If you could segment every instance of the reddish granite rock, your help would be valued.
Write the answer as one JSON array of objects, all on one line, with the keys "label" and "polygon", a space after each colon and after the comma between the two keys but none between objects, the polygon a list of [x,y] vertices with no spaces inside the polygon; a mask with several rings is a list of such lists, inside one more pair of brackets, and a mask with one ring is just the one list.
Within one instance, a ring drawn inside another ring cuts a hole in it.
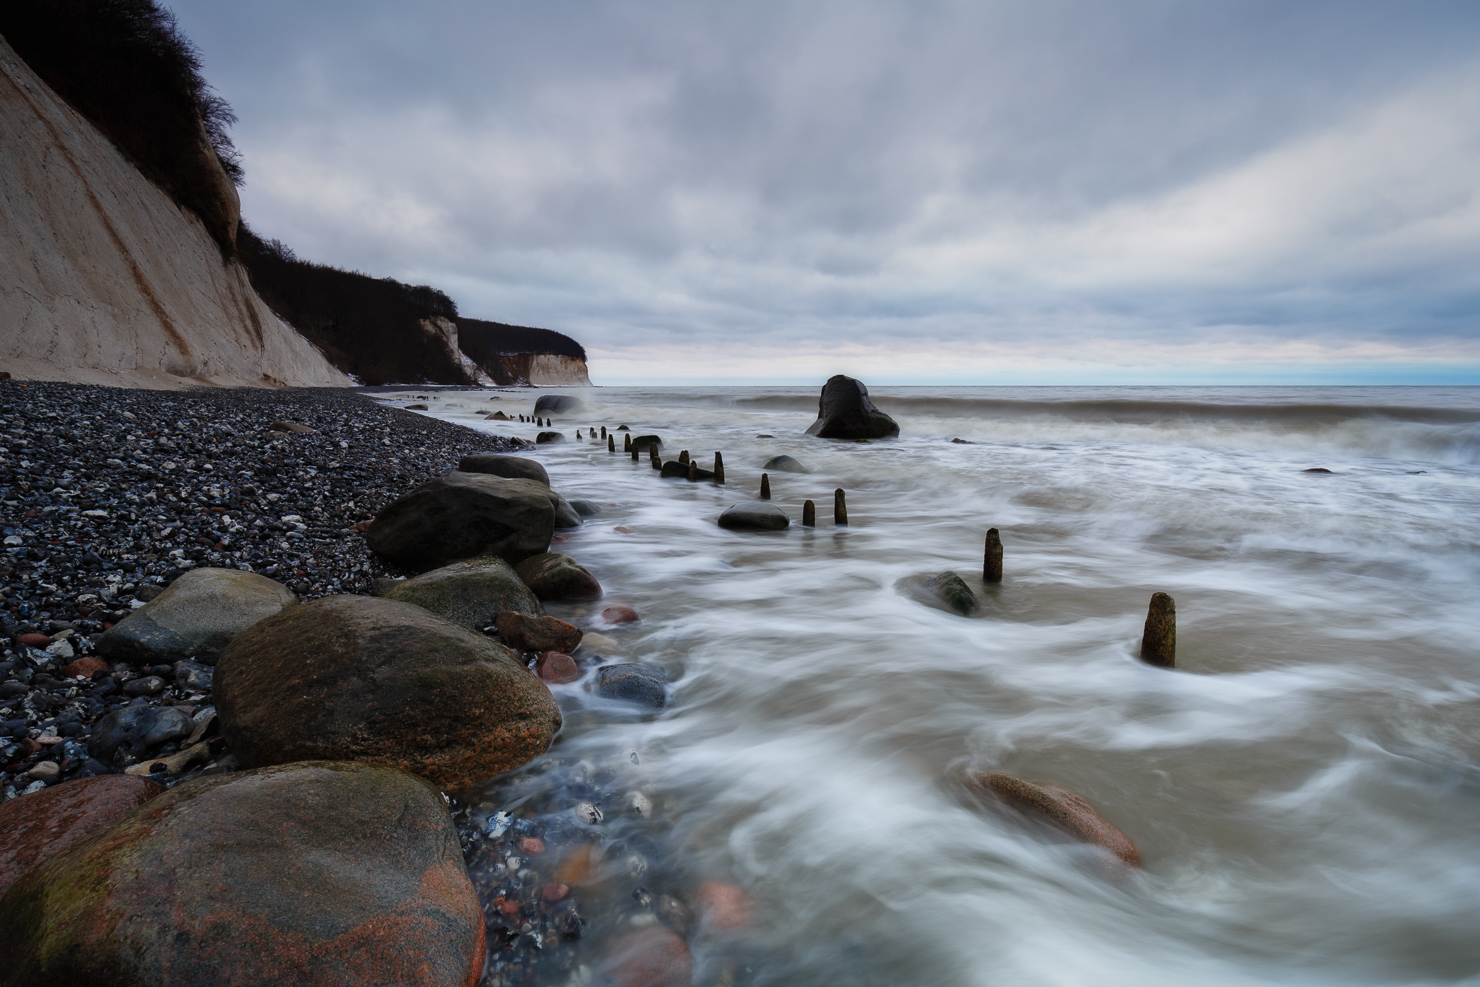
[{"label": "reddish granite rock", "polygon": [[439,791],[406,773],[370,765],[318,761],[199,779],[152,800],[119,823],[28,871],[0,902],[0,982],[9,987],[73,987],[80,984],[154,985],[161,987],[277,984],[372,987],[472,987],[481,977],[486,939],[479,903],[466,873],[455,827]]},{"label": "reddish granite rock", "polygon": [[1000,773],[973,773],[967,780],[977,790],[995,795],[1019,810],[1051,822],[1081,841],[1103,848],[1131,866],[1141,866],[1140,853],[1131,839],[1102,816],[1082,798],[1067,790],[1054,786],[1039,785]]},{"label": "reddish granite rock", "polygon": [[214,699],[224,739],[242,764],[248,767],[310,759],[368,761],[420,774],[445,790],[457,791],[523,764],[547,750],[562,719],[548,688],[508,649],[485,636],[408,603],[362,596],[331,596],[288,609],[253,626],[231,644],[216,665]]},{"label": "reddish granite rock", "polygon": [[753,922],[753,906],[749,895],[738,886],[724,882],[709,881],[700,886],[695,899],[697,909],[707,925],[718,931],[731,932],[748,927]]},{"label": "reddish granite rock", "polygon": [[689,951],[683,939],[667,928],[651,927],[631,932],[616,942],[601,968],[614,987],[690,987],[692,976],[692,964]]},{"label": "reddish granite rock", "polygon": [[0,804],[0,897],[27,870],[92,834],[113,825],[143,804],[166,791],[163,785],[144,778],[121,775],[102,775],[68,782]]},{"label": "reddish granite rock", "polygon": [[69,678],[81,677],[88,678],[100,671],[109,671],[112,667],[105,661],[96,657],[85,657],[72,661],[63,668],[63,675]]},{"label": "reddish granite rock", "polygon": [[568,654],[578,646],[584,633],[572,624],[550,616],[536,616],[513,611],[505,611],[498,614],[496,624],[500,635],[508,646],[520,652],[534,651],[541,652],[555,651]]},{"label": "reddish granite rock", "polygon": [[580,676],[579,667],[570,655],[552,651],[547,651],[540,655],[535,667],[536,674],[544,681],[554,684],[566,684],[576,681]]},{"label": "reddish granite rock", "polygon": [[17,640],[22,644],[37,648],[44,648],[48,646],[52,643],[52,639],[47,635],[36,633],[26,633],[18,636]]},{"label": "reddish granite rock", "polygon": [[601,615],[603,621],[610,624],[622,624],[639,622],[641,618],[635,610],[625,605],[613,605],[605,608]]}]

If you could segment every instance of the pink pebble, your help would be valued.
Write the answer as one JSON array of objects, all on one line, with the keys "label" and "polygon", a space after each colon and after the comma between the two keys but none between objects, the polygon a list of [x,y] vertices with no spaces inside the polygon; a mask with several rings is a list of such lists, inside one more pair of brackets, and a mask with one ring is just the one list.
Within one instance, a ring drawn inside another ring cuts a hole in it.
[{"label": "pink pebble", "polygon": [[542,840],[532,837],[527,837],[520,840],[519,845],[521,852],[528,856],[536,856],[544,853],[546,848],[545,844]]},{"label": "pink pebble", "polygon": [[626,605],[614,605],[605,608],[602,612],[603,621],[613,624],[637,623],[641,619],[636,611]]}]

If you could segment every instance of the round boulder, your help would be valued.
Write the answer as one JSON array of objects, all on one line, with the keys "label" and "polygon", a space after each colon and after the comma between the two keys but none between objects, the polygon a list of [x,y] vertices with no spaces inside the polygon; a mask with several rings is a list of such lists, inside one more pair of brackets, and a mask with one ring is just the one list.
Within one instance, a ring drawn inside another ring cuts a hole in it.
[{"label": "round boulder", "polygon": [[562,432],[546,430],[538,433],[535,440],[537,444],[547,444],[562,443],[567,441],[566,437]]},{"label": "round boulder", "polygon": [[447,791],[459,790],[530,761],[548,748],[562,721],[557,705],[545,685],[530,673],[510,649],[462,626],[404,602],[361,596],[332,596],[293,608],[243,633],[223,655],[216,669],[214,699],[224,738],[242,764],[249,767],[312,759],[369,761],[420,774]]},{"label": "round boulder", "polygon": [[549,552],[521,561],[516,567],[516,572],[541,600],[579,600],[599,598],[604,593],[599,583],[591,573],[569,556]]},{"label": "round boulder", "polygon": [[141,805],[166,791],[164,786],[155,781],[127,775],[102,775],[67,782],[24,797],[0,804],[0,897],[26,871],[84,838],[119,821]]},{"label": "round boulder", "polygon": [[82,842],[26,873],[0,902],[0,983],[46,987],[80,984],[140,984],[180,987],[208,984],[260,984],[472,987],[481,976],[485,949],[484,923],[446,804],[438,791],[420,779],[382,767],[348,763],[303,763],[203,778],[157,797],[96,838]]},{"label": "round boulder", "polygon": [[763,502],[750,502],[735,505],[726,510],[718,520],[719,526],[730,530],[757,530],[770,531],[787,529],[790,523],[788,516],[779,508],[771,504]]},{"label": "round boulder", "polygon": [[596,694],[602,698],[635,704],[653,709],[661,709],[666,705],[667,695],[666,675],[657,667],[639,663],[619,663],[598,668],[594,687]]},{"label": "round boulder", "polygon": [[552,616],[544,615],[535,616],[513,611],[506,611],[498,614],[496,620],[499,633],[507,645],[519,652],[537,652],[558,651],[568,653],[574,650],[584,638],[580,628]]},{"label": "round boulder", "polygon": [[383,508],[365,533],[368,547],[394,564],[419,572],[433,569],[459,560],[494,555],[513,563],[546,551],[553,535],[554,513],[547,485],[536,481],[454,471],[429,481]]},{"label": "round boulder", "polygon": [[572,413],[584,409],[584,403],[578,398],[573,396],[560,394],[546,394],[540,396],[536,401],[534,408],[534,414],[538,416]]},{"label": "round boulder", "polygon": [[970,616],[977,608],[978,602],[974,594],[959,573],[951,570],[939,574],[927,580],[926,587],[937,600],[953,611],[964,616]]},{"label": "round boulder", "polygon": [[788,455],[778,455],[768,460],[762,468],[768,471],[798,473],[810,473],[799,461]]},{"label": "round boulder", "polygon": [[481,452],[467,455],[461,458],[456,471],[468,473],[481,473],[513,479],[531,479],[549,485],[549,477],[544,465],[534,460],[491,452]]},{"label": "round boulder", "polygon": [[543,614],[544,609],[532,591],[525,585],[507,562],[496,557],[485,557],[455,563],[398,583],[386,594],[385,598],[412,604],[460,624],[476,629],[492,625],[501,611],[512,611],[534,615]]},{"label": "round boulder", "polygon": [[203,568],[184,573],[156,598],[104,633],[97,648],[106,659],[145,665],[170,664],[187,658],[211,665],[236,636],[260,620],[296,603],[297,597],[285,586],[258,574],[231,569]]}]

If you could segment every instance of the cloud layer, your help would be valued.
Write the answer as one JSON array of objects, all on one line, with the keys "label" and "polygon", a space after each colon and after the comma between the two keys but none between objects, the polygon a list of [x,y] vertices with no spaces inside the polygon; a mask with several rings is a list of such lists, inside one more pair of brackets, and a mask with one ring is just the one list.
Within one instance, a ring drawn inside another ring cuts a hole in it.
[{"label": "cloud layer", "polygon": [[237,109],[248,180],[243,207],[253,225],[315,259],[442,286],[472,315],[563,329],[588,345],[596,379],[797,379],[849,368],[878,380],[984,382],[1282,378],[1480,380],[1480,61],[1476,4],[1248,3],[603,3],[353,2],[221,4],[195,0],[175,4],[185,30],[203,47],[208,75]]}]

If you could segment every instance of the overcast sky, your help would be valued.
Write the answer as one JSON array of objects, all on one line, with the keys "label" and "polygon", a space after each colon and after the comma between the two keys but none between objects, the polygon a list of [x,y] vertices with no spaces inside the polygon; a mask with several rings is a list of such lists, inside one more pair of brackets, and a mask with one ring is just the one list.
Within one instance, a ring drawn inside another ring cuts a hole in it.
[{"label": "overcast sky", "polygon": [[587,345],[596,382],[813,380],[841,370],[881,383],[1063,383],[1363,381],[1480,383],[1480,3],[1283,0],[1057,2],[589,2],[176,0],[182,28],[202,48],[207,76],[235,108],[247,177],[243,213],[259,233],[287,241],[302,257],[444,288],[466,315],[561,329]]}]

